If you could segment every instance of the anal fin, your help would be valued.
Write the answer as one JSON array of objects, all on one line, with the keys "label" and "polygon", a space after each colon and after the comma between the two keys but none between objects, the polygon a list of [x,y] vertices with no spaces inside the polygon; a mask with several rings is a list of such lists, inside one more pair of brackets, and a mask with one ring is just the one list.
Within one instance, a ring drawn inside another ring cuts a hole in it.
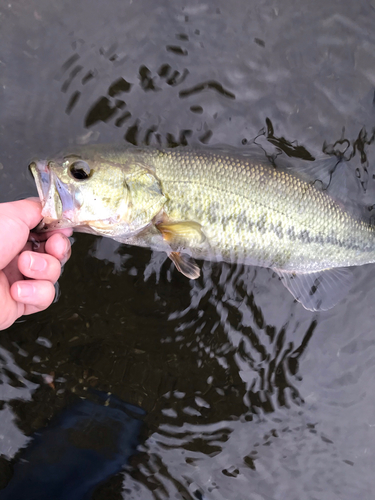
[{"label": "anal fin", "polygon": [[197,279],[200,275],[200,270],[198,266],[193,258],[186,254],[182,254],[179,252],[170,252],[169,257],[175,265],[176,267],[182,274],[191,279]]},{"label": "anal fin", "polygon": [[285,287],[289,290],[296,300],[302,304],[305,309],[312,311],[322,311],[330,309],[333,307],[346,296],[350,289],[353,281],[353,276],[350,268],[334,268],[326,270],[308,273],[303,273],[289,272],[277,270],[276,271]]}]

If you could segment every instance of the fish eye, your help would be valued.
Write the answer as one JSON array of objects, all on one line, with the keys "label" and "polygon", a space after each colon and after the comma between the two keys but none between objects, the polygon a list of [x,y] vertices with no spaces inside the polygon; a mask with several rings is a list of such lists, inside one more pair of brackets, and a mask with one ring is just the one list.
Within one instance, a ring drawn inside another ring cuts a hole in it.
[{"label": "fish eye", "polygon": [[91,168],[90,167],[85,161],[80,160],[72,163],[69,168],[69,171],[72,177],[77,180],[85,180],[89,178],[92,172]]}]

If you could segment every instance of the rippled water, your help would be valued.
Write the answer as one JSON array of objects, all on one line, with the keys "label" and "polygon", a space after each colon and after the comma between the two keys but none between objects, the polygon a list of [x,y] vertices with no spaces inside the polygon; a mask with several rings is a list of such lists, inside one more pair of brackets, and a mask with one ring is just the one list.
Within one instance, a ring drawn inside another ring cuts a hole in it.
[{"label": "rippled water", "polygon": [[[64,411],[75,415],[79,397],[105,408],[96,395],[112,393],[118,400],[144,409],[136,454],[115,467],[111,453],[99,444],[101,470],[110,467],[104,476],[93,474],[95,491],[86,498],[248,500],[333,500],[372,499],[375,488],[374,469],[375,427],[375,308],[375,266],[355,269],[355,284],[349,296],[330,311],[314,314],[301,308],[270,270],[204,262],[201,277],[193,283],[178,273],[164,255],[85,235],[74,236],[73,254],[59,282],[59,299],[48,311],[23,319],[0,335],[0,487],[5,488],[22,457],[33,452],[31,437],[38,431],[53,432],[59,439]],[[7,201],[37,194],[26,167],[31,157],[53,153],[71,143],[128,141],[132,143],[170,146],[227,144],[244,150],[254,139],[271,153],[279,148],[299,162],[341,151],[347,160],[335,174],[335,181],[342,184],[349,198],[372,212],[375,198],[374,168],[375,84],[375,4],[367,1],[265,2],[131,1],[88,2],[20,0],[0,3],[0,200]],[[82,429],[82,436],[70,444],[80,450],[93,448]],[[133,428],[125,427],[119,444],[134,436]],[[94,434],[106,436],[93,416]],[[61,463],[61,470],[69,470],[69,463]]]}]

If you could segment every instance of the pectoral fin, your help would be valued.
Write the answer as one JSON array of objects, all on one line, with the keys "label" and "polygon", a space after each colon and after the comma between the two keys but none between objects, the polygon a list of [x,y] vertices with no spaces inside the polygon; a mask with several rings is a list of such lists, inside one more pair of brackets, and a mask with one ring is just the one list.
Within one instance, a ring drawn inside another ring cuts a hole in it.
[{"label": "pectoral fin", "polygon": [[201,243],[205,238],[205,237],[202,231],[202,227],[199,223],[192,221],[168,222],[162,222],[156,225],[157,229],[161,232],[164,240],[171,244],[171,246],[181,246],[188,247],[193,244]]},{"label": "pectoral fin", "polygon": [[197,279],[200,275],[200,270],[193,258],[186,254],[182,254],[179,252],[172,252],[168,255],[173,262],[178,270],[184,275],[190,279]]},{"label": "pectoral fin", "polygon": [[330,309],[346,296],[352,284],[353,278],[350,268],[334,268],[322,271],[307,273],[299,273],[280,271],[276,271],[285,287],[289,290],[296,300],[302,304],[305,309],[312,311],[322,311]]}]

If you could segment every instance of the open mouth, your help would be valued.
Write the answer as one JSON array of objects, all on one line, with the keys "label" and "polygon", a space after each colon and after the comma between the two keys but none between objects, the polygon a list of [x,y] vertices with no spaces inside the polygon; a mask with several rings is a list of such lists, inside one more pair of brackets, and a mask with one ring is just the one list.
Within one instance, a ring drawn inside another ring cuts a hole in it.
[{"label": "open mouth", "polygon": [[37,160],[39,161],[34,161],[30,163],[29,168],[34,178],[36,185],[39,197],[44,208],[47,199],[50,186],[51,174],[48,166],[46,161],[41,161]]},{"label": "open mouth", "polygon": [[48,225],[62,219],[63,215],[63,206],[59,191],[57,187],[57,182],[58,180],[54,172],[51,170],[46,161],[38,160],[30,163],[29,168],[34,178],[39,196],[42,206],[42,213],[43,219],[40,225],[43,224],[43,228],[47,228]]},{"label": "open mouth", "polygon": [[42,206],[42,213],[43,218],[37,228],[40,232],[58,228],[73,227],[77,224],[74,223],[75,198],[68,185],[61,181],[56,173],[52,169],[47,161],[43,160],[37,160],[30,163],[29,168],[34,178],[39,196]]}]

